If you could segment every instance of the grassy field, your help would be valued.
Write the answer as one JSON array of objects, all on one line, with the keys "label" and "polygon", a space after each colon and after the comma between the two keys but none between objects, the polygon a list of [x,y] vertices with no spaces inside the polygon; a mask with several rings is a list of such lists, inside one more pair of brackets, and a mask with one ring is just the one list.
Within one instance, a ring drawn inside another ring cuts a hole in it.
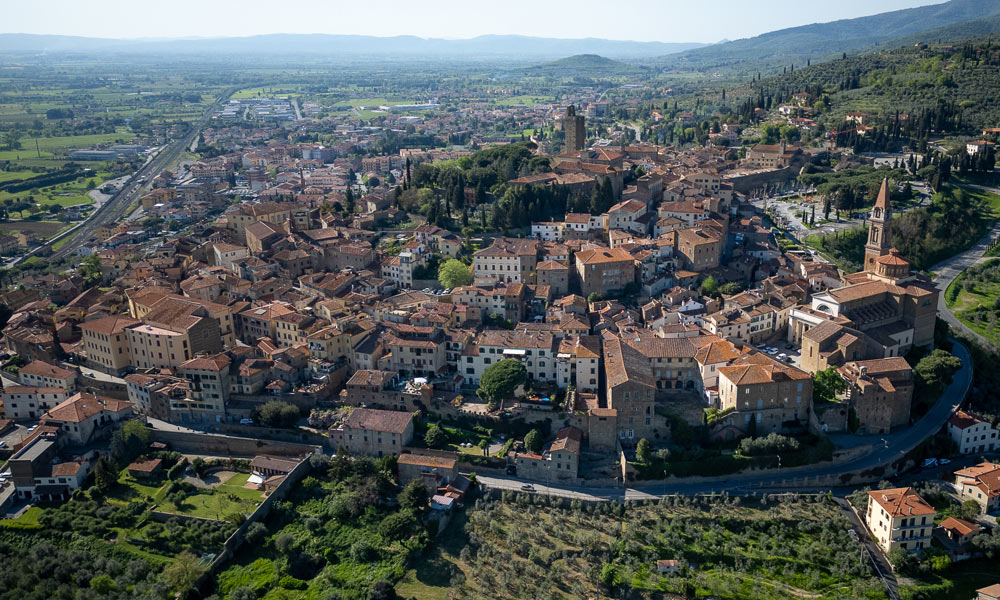
[{"label": "grassy field", "polygon": [[536,95],[521,95],[517,96],[513,96],[494,99],[499,106],[507,106],[524,105],[531,106],[541,104],[546,104],[554,102],[554,96]]},{"label": "grassy field", "polygon": [[12,160],[38,158],[51,158],[57,156],[68,156],[70,151],[78,149],[86,149],[98,144],[106,144],[127,143],[133,138],[133,134],[124,129],[112,134],[98,134],[71,136],[49,137],[41,137],[37,139],[38,147],[36,152],[35,138],[27,136],[20,139],[21,148],[17,150],[8,150],[0,151],[0,160]]},{"label": "grassy field", "polygon": [[122,482],[124,484],[122,494],[117,499],[121,501],[132,501],[138,498],[145,498],[155,503],[156,510],[166,512],[211,519],[223,520],[236,511],[248,514],[253,511],[263,498],[262,492],[241,487],[247,482],[249,474],[236,474],[213,489],[200,488],[188,495],[179,506],[168,498],[167,489],[170,483],[157,481],[155,485],[131,477],[127,473],[123,473]]},{"label": "grassy field", "polygon": [[1000,259],[992,259],[967,269],[951,283],[945,293],[946,304],[961,321],[975,332],[994,341],[1000,341],[1000,326],[997,321],[1000,317],[1000,266]]}]

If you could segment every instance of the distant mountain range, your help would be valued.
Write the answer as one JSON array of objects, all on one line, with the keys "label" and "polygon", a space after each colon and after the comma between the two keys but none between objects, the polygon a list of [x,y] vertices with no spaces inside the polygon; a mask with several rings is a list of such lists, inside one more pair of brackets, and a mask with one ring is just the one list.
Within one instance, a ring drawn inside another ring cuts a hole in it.
[{"label": "distant mountain range", "polygon": [[904,38],[919,38],[921,33],[931,32],[944,39],[951,37],[989,33],[993,31],[993,17],[1000,15],[1000,0],[951,0],[944,3],[883,13],[870,16],[802,26],[774,31],[754,37],[715,44],[663,57],[656,65],[669,68],[706,70],[725,68],[748,69],[772,69],[793,64],[797,67],[804,66],[807,60],[815,62],[828,59],[846,52],[850,54],[891,44],[893,40]]},{"label": "distant mountain range", "polygon": [[287,55],[311,56],[338,55],[358,57],[431,58],[482,58],[521,57],[529,59],[548,59],[588,53],[617,58],[650,58],[679,52],[706,45],[699,43],[676,43],[621,41],[592,38],[572,39],[545,38],[509,35],[489,35],[455,40],[409,36],[382,37],[353,35],[301,34],[276,34],[229,38],[153,40],[149,39],[132,40],[10,33],[0,35],[0,53],[25,55],[83,53],[104,53],[201,55],[205,57]]}]

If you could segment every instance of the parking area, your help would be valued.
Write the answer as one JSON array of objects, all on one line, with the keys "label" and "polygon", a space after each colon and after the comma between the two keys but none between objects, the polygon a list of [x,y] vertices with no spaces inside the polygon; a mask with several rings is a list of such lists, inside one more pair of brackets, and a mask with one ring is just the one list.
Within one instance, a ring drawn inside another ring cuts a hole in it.
[{"label": "parking area", "polygon": [[755,348],[773,358],[782,362],[798,367],[800,367],[800,348],[790,343],[783,339],[771,339],[769,341],[754,345]]},{"label": "parking area", "polygon": [[7,451],[16,444],[28,435],[28,427],[15,423],[14,428],[0,436],[0,449]]}]

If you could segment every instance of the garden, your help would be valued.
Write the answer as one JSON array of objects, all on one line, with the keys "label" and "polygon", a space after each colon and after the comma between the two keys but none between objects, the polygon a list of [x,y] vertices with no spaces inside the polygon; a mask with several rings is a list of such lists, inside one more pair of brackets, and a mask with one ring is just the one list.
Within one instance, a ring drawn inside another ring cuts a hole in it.
[{"label": "garden", "polygon": [[408,562],[425,552],[437,531],[438,521],[429,517],[427,490],[420,481],[399,489],[392,474],[394,456],[383,459],[337,457],[331,460],[315,455],[311,460],[312,470],[284,501],[276,502],[266,520],[249,527],[245,543],[234,560],[218,576],[218,593],[221,597],[238,599],[263,598],[395,598],[392,585],[403,576]]}]

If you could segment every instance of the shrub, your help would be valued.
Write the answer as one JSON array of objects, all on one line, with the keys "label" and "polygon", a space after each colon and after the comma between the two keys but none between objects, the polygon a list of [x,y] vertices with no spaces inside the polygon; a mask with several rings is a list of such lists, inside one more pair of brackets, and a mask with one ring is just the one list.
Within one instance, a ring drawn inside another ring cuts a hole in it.
[{"label": "shrub", "polygon": [[771,433],[766,436],[755,438],[746,438],[740,441],[739,452],[745,456],[756,456],[774,454],[782,452],[793,452],[798,450],[800,446],[799,441],[776,433]]},{"label": "shrub", "polygon": [[285,589],[294,590],[303,590],[307,588],[306,582],[286,574],[279,581],[279,586]]}]

